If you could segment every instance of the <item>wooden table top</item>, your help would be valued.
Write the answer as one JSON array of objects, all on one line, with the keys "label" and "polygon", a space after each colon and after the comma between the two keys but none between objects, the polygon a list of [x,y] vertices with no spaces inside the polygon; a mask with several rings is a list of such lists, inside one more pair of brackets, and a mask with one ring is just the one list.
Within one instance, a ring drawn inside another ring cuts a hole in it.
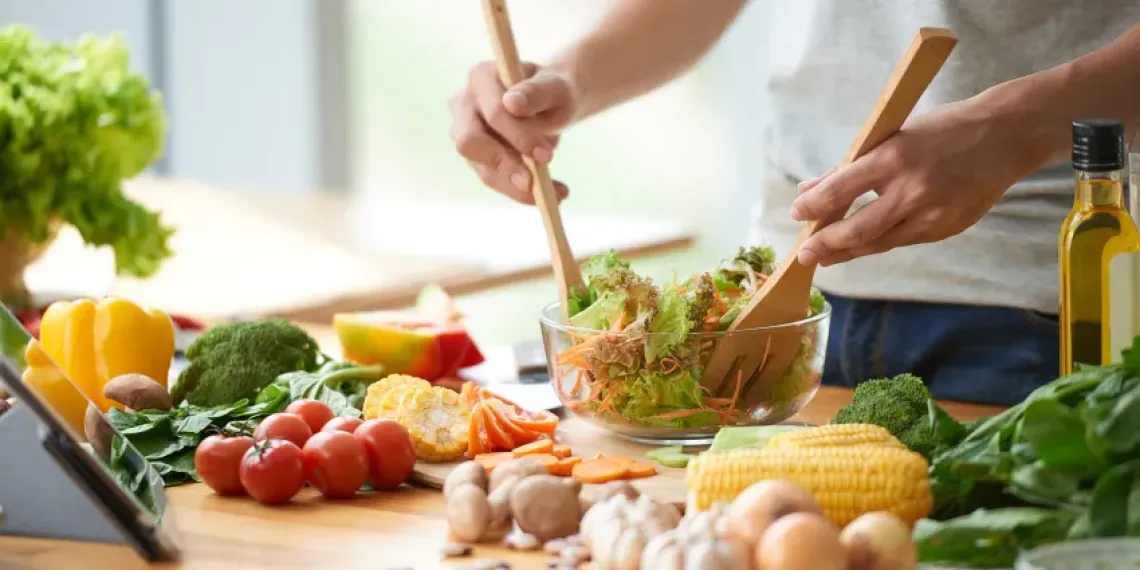
[{"label": "wooden table top", "polygon": [[[530,253],[489,259],[472,257],[470,252],[427,254],[408,248],[417,241],[415,234],[401,240],[367,233],[376,229],[353,223],[352,211],[378,211],[377,223],[399,235],[427,231],[438,239],[458,240],[481,229],[497,235],[507,232],[528,246],[541,245],[542,231],[509,220],[535,221],[523,210],[488,207],[466,227],[396,227],[383,221],[385,217],[407,217],[379,204],[358,204],[350,195],[272,196],[229,191],[190,181],[141,178],[125,184],[125,193],[163,216],[164,222],[178,230],[170,243],[175,254],[154,277],[144,280],[114,277],[111,251],[86,248],[75,229],[66,227],[42,259],[28,270],[27,281],[33,292],[48,296],[121,296],[171,312],[226,318],[237,315],[279,316],[307,322],[328,322],[334,312],[398,308],[410,304],[424,286],[435,283],[455,294],[470,293],[549,274],[550,266]],[[601,233],[589,229],[600,224],[593,214],[576,212],[581,238],[598,235],[591,243],[580,244],[577,254],[582,257],[611,248],[630,258],[684,248],[692,242],[692,235],[684,226],[670,222],[603,226],[611,229]],[[572,230],[573,214],[567,214],[568,232]]]},{"label": "wooden table top", "polygon": [[[438,552],[446,537],[442,495],[438,491],[407,487],[392,492],[378,493],[338,502],[328,502],[307,490],[291,505],[273,508],[263,507],[248,499],[226,499],[215,496],[201,484],[170,488],[169,498],[184,545],[184,560],[179,564],[150,566],[186,570],[250,570],[292,568],[341,570],[403,568],[465,568],[474,562],[472,558],[443,562]],[[149,567],[125,546],[38,539],[0,538],[0,569],[121,570]],[[801,415],[803,419],[815,423],[826,422],[838,408],[850,401],[850,390],[824,387]],[[547,555],[511,552],[495,546],[477,547],[476,557],[505,560],[515,569],[546,569]],[[970,420],[997,412],[996,408],[947,402],[946,409],[960,419]]]}]

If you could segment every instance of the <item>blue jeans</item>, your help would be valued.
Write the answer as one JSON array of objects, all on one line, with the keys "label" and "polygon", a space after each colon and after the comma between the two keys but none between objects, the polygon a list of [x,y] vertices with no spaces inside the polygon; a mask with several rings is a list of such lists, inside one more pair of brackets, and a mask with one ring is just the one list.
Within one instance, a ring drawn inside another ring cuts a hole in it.
[{"label": "blue jeans", "polygon": [[1022,400],[1033,390],[1057,377],[1059,372],[1059,325],[1056,316],[1012,308],[864,300],[825,295],[833,310],[831,320],[823,384],[850,387],[867,379],[893,376],[909,372],[923,378],[936,398],[987,404],[1012,405]]}]

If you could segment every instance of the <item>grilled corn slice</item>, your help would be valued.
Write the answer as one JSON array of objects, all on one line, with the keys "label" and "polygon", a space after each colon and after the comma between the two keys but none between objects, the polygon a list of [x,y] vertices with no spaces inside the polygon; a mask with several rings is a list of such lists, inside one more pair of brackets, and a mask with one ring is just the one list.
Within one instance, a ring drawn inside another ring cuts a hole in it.
[{"label": "grilled corn slice", "polygon": [[368,386],[362,412],[365,419],[392,418],[396,417],[403,397],[408,393],[417,389],[427,390],[432,388],[431,384],[425,380],[415,377],[404,375],[391,375]]},{"label": "grilled corn slice", "polygon": [[862,445],[882,445],[901,449],[905,449],[904,445],[885,428],[872,424],[833,424],[777,434],[770,439],[765,448],[783,448],[828,447]]},{"label": "grilled corn slice", "polygon": [[463,456],[468,446],[468,428],[469,418],[466,410],[461,401],[458,392],[445,388],[436,386],[428,389],[416,388],[412,389],[401,398],[394,419],[407,429],[414,445],[418,457],[426,461],[448,461],[457,459]]},{"label": "grilled corn slice", "polygon": [[862,514],[877,511],[890,512],[909,524],[913,524],[930,513],[933,502],[927,471],[929,467],[921,455],[895,446],[857,446],[745,449],[703,454],[692,460],[687,468],[686,484],[690,492],[690,504],[703,511],[718,502],[729,502],[750,485],[765,479],[782,479],[802,487],[813,495],[829,520],[841,528]]}]

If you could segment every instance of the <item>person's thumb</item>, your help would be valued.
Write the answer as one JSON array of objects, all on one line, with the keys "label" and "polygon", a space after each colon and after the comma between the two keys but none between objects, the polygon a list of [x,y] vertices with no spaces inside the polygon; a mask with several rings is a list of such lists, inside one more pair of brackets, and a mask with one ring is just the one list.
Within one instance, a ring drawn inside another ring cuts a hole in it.
[{"label": "person's thumb", "polygon": [[520,118],[531,117],[541,113],[558,110],[571,105],[571,92],[569,84],[565,78],[558,74],[540,72],[534,76],[513,86],[503,95],[503,103],[507,110],[513,115]]}]

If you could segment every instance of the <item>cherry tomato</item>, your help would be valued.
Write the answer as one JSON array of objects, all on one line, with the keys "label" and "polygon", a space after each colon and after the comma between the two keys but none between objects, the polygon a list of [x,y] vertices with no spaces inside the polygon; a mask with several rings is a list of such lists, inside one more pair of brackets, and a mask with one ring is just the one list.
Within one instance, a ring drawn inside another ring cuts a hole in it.
[{"label": "cherry tomato", "polygon": [[369,473],[369,461],[363,443],[348,433],[336,430],[316,433],[304,446],[304,464],[307,481],[325,497],[335,499],[352,497],[367,481]]},{"label": "cherry tomato", "polygon": [[302,399],[291,402],[284,412],[300,416],[310,428],[311,432],[315,434],[320,431],[327,422],[333,419],[335,415],[329,406],[315,399]]},{"label": "cherry tomato", "polygon": [[321,431],[342,431],[352,433],[364,422],[360,418],[344,416],[340,416],[332,419],[327,423],[324,426]]},{"label": "cherry tomato", "polygon": [[245,491],[240,480],[239,473],[244,455],[254,445],[254,439],[247,437],[227,437],[220,435],[212,435],[201,441],[195,453],[194,460],[195,468],[200,479],[217,494],[225,496],[243,495]]},{"label": "cherry tomato", "polygon": [[254,439],[258,441],[269,439],[283,439],[291,442],[299,448],[303,447],[306,442],[312,435],[312,431],[307,423],[299,416],[288,413],[276,413],[267,417],[259,424],[254,433]]},{"label": "cherry tomato", "polygon": [[268,439],[254,444],[244,455],[239,472],[240,481],[247,493],[259,502],[266,505],[281,504],[289,501],[301,490],[305,482],[305,475],[302,450],[291,442],[280,439]]},{"label": "cherry tomato", "polygon": [[370,480],[372,487],[379,490],[395,488],[404,483],[411,475],[417,459],[415,449],[407,430],[396,421],[384,419],[376,419],[363,422],[354,432],[353,436],[361,440],[368,454]]}]

